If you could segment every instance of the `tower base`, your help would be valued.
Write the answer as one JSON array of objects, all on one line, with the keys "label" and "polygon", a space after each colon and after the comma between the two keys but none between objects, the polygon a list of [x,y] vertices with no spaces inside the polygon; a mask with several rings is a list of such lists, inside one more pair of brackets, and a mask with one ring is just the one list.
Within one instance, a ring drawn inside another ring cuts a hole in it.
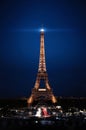
[{"label": "tower base", "polygon": [[51,88],[50,90],[46,89],[42,89],[42,88],[35,90],[37,89],[33,88],[31,96],[29,97],[27,101],[28,105],[31,105],[33,102],[38,101],[51,101],[52,103],[56,103],[57,102],[56,98],[53,94]]}]

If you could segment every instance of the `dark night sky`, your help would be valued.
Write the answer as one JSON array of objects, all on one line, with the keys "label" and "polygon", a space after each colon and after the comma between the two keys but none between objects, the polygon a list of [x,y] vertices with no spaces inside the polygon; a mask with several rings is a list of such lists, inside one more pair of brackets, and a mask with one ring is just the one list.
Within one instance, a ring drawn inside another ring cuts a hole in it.
[{"label": "dark night sky", "polygon": [[80,97],[78,96],[86,97],[86,5],[85,0],[1,0],[0,3],[0,98],[10,98],[23,97],[27,97],[31,94],[31,90],[34,86],[38,69],[39,56],[40,40],[40,34],[39,30],[43,24],[44,28],[46,29],[45,34],[45,40],[46,62],[47,70],[50,84],[53,89],[54,94],[57,96],[71,96]]}]

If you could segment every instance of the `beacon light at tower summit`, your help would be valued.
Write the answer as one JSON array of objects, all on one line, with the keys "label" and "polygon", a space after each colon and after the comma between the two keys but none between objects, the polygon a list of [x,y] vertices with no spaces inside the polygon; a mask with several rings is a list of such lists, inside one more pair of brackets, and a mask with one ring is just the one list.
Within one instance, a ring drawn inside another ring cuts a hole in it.
[{"label": "beacon light at tower summit", "polygon": [[41,32],[45,32],[44,31],[43,27],[42,29],[40,29]]}]

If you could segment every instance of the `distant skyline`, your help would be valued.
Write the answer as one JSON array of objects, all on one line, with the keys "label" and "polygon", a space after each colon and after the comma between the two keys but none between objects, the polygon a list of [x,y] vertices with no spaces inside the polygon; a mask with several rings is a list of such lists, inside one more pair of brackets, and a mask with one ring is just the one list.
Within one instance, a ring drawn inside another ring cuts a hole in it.
[{"label": "distant skyline", "polygon": [[86,97],[86,4],[84,0],[42,0],[44,1],[38,0],[0,0],[0,17],[1,15],[0,24],[0,98],[11,98],[30,97],[31,91],[34,86],[38,70],[39,57],[40,41],[40,30],[43,25],[45,32],[45,48],[46,66],[50,85],[53,90],[54,95],[59,96],[63,96]]}]

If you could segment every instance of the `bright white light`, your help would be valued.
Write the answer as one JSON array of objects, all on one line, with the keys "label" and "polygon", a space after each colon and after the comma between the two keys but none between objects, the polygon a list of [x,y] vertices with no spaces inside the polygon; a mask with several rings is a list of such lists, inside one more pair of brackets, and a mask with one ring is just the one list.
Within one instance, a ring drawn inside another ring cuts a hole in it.
[{"label": "bright white light", "polygon": [[43,32],[44,32],[44,31],[43,27],[40,31]]}]

